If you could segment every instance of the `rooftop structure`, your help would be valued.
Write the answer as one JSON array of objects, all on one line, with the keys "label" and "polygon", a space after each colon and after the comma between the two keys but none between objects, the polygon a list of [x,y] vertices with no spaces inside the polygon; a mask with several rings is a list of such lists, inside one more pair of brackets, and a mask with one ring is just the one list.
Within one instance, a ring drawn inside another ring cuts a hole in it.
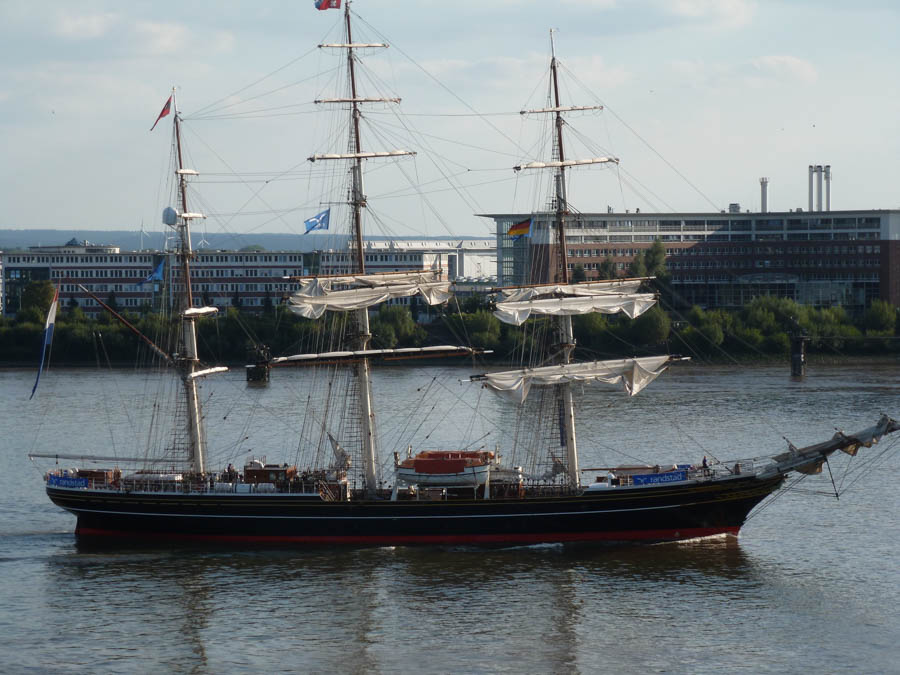
[{"label": "rooftop structure", "polygon": [[[571,215],[567,224],[567,248],[569,269],[582,268],[587,278],[597,278],[603,261],[612,260],[619,275],[624,275],[634,256],[660,240],[666,248],[666,262],[676,300],[685,305],[696,304],[705,307],[738,307],[761,295],[777,295],[815,306],[842,305],[854,311],[863,309],[876,297],[900,306],[900,210],[883,210],[749,213],[736,210],[725,213],[586,213]],[[552,213],[526,214],[491,214],[496,226],[499,282],[502,286],[546,281],[556,245],[551,236]],[[511,226],[532,217],[530,236],[516,238],[506,234]]]}]

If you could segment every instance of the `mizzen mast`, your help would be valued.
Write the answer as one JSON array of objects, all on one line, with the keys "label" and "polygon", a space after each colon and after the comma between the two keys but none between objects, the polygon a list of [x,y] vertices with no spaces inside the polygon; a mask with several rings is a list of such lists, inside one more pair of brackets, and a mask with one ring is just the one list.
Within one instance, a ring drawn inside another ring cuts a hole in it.
[{"label": "mizzen mast", "polygon": [[[583,160],[566,160],[563,138],[563,112],[572,111],[601,110],[602,106],[563,107],[560,101],[558,77],[558,64],[555,54],[552,28],[550,32],[551,52],[551,62],[550,66],[553,107],[524,111],[520,114],[553,114],[555,122],[553,141],[552,162],[534,162],[513,167],[517,170],[555,168],[555,193],[556,267],[553,280],[562,285],[569,285],[568,260],[566,241],[566,218],[569,214],[567,198],[565,171],[567,167],[594,163],[617,162],[617,160],[603,157]],[[575,431],[574,406],[571,383],[565,382],[559,385],[563,441],[566,446],[568,476],[570,485],[577,488],[580,484],[580,478]],[[571,363],[575,345],[571,315],[565,314],[558,317],[559,352],[557,362],[564,365]]]}]

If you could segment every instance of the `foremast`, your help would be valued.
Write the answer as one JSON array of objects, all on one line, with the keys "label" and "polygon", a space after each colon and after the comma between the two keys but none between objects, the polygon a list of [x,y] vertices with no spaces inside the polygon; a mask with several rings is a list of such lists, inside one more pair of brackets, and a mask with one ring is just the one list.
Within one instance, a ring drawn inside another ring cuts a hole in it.
[{"label": "foremast", "polygon": [[[353,43],[349,1],[344,6],[345,31],[346,42],[321,44],[319,48],[336,48],[346,50],[350,97],[318,100],[317,103],[349,104],[351,117],[350,153],[344,154],[314,155],[308,159],[314,161],[329,159],[347,160],[351,162],[351,184],[349,204],[352,214],[351,228],[355,251],[355,271],[361,275],[365,274],[365,264],[362,210],[366,207],[366,199],[363,187],[362,167],[364,159],[379,157],[394,157],[415,154],[408,151],[375,152],[371,153],[363,152],[360,133],[361,103],[377,102],[386,103],[399,103],[399,99],[377,98],[359,98],[357,90],[355,63],[355,50],[363,48],[388,48],[386,43]],[[359,384],[359,408],[366,495],[374,498],[377,488],[377,456],[375,418],[372,401],[371,370],[369,359],[364,358],[354,364]],[[371,338],[367,306],[354,310],[357,329],[356,347],[359,352],[368,349]]]},{"label": "foremast", "polygon": [[188,207],[187,188],[188,177],[198,174],[194,170],[185,168],[183,158],[180,115],[177,108],[174,89],[172,98],[176,159],[176,173],[179,211],[174,215],[169,208],[164,213],[164,222],[176,230],[177,240],[176,257],[181,283],[176,285],[178,292],[178,309],[180,316],[179,345],[173,357],[176,369],[181,379],[186,411],[187,452],[192,475],[204,475],[207,470],[207,443],[201,403],[198,390],[197,380],[206,375],[227,370],[223,367],[204,369],[199,369],[196,322],[201,317],[216,313],[217,309],[213,307],[194,308],[190,263],[193,254],[190,231],[190,220],[204,218],[203,214],[191,212]]}]

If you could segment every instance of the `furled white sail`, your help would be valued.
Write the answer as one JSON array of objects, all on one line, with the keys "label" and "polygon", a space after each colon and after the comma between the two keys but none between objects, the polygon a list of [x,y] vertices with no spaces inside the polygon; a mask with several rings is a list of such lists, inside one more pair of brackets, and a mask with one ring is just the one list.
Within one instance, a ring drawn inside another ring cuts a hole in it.
[{"label": "furled white sail", "polygon": [[400,358],[422,356],[437,356],[480,353],[488,353],[465,346],[445,345],[416,348],[374,349],[357,351],[339,351],[319,353],[298,354],[284,357],[275,357],[269,362],[273,365],[288,363],[294,363],[328,361],[360,359],[373,357]]},{"label": "furled white sail", "polygon": [[194,317],[192,316],[201,317],[210,316],[219,312],[218,307],[204,307],[194,307],[186,309],[182,314],[186,317]]},{"label": "furled white sail", "polygon": [[619,163],[619,158],[598,157],[597,158],[577,159],[560,161],[540,162],[536,161],[521,165],[514,166],[513,169],[517,171],[528,169],[563,168],[601,163]]},{"label": "furled white sail", "polygon": [[612,281],[592,282],[577,284],[548,284],[505,289],[499,289],[504,296],[502,302],[516,302],[528,300],[541,296],[556,295],[567,295],[584,296],[632,293],[637,291],[644,279],[628,279],[619,281]]},{"label": "furled white sail", "polygon": [[505,393],[519,403],[525,402],[532,385],[548,386],[572,382],[582,382],[599,381],[611,384],[621,384],[626,392],[632,396],[638,393],[666,369],[670,356],[661,356],[588,362],[573,364],[564,364],[491,373],[472,377],[472,381],[484,381],[486,386],[497,391]]},{"label": "furled white sail", "polygon": [[439,280],[437,272],[428,270],[416,270],[418,271],[395,272],[376,274],[363,274],[305,278],[301,280],[300,288],[297,294],[313,296],[322,295],[331,291],[337,286],[362,286],[369,287],[416,283],[426,283]]},{"label": "furled white sail", "polygon": [[449,289],[450,281],[421,283],[402,283],[380,286],[331,291],[326,288],[326,284],[311,285],[306,293],[301,290],[290,297],[288,306],[291,311],[306,318],[317,319],[326,311],[348,311],[371,307],[393,299],[420,295],[427,304],[434,305],[446,302],[452,295]]},{"label": "furled white sail", "polygon": [[309,157],[308,161],[312,162],[324,160],[366,159],[375,158],[383,158],[407,156],[412,156],[416,154],[415,152],[403,150],[393,150],[391,151],[359,152],[351,153],[339,153],[317,154]]},{"label": "furled white sail", "polygon": [[615,314],[621,312],[632,318],[639,316],[656,304],[656,296],[651,293],[615,294],[604,293],[593,295],[555,298],[540,298],[515,302],[497,302],[494,314],[502,322],[518,326],[525,322],[533,313],[560,316],[593,313]]}]

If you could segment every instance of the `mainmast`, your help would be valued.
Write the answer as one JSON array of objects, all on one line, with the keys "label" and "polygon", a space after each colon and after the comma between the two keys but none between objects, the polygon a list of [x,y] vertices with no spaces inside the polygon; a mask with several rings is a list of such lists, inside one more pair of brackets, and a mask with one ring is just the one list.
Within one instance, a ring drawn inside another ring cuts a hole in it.
[{"label": "mainmast", "polygon": [[[342,159],[351,161],[351,187],[349,204],[352,211],[352,234],[355,247],[355,265],[357,274],[365,274],[365,257],[363,237],[362,214],[366,204],[362,176],[362,163],[364,159],[378,157],[392,157],[416,154],[408,151],[363,152],[360,133],[360,104],[370,102],[399,103],[399,99],[359,98],[357,91],[354,50],[362,48],[388,48],[386,43],[353,43],[349,2],[344,3],[346,43],[322,44],[319,48],[338,48],[346,50],[350,94],[349,98],[322,99],[316,103],[350,103],[351,125],[350,154],[314,155],[309,160]],[[377,456],[375,422],[372,400],[370,363],[368,359],[363,359],[354,366],[359,382],[359,405],[363,459],[367,497],[374,497],[377,489]],[[354,310],[358,334],[355,348],[360,351],[367,350],[371,337],[367,307]]]},{"label": "mainmast", "polygon": [[[353,46],[348,46],[347,53],[351,100],[352,134],[353,149],[356,155],[352,165],[351,192],[351,204],[353,212],[353,226],[356,254],[356,271],[361,274],[365,273],[365,260],[362,229],[362,210],[365,206],[362,178],[362,167],[360,129],[360,112],[357,97],[356,79]],[[371,378],[371,367],[368,359],[364,359],[355,366],[359,383],[359,398],[362,445],[367,497],[374,497],[377,489],[377,454],[375,421],[372,403]],[[356,310],[356,323],[359,333],[356,347],[360,350],[368,350],[371,337],[368,313],[368,308],[364,307]],[[345,4],[345,22],[348,45],[353,44],[348,0]]]}]

